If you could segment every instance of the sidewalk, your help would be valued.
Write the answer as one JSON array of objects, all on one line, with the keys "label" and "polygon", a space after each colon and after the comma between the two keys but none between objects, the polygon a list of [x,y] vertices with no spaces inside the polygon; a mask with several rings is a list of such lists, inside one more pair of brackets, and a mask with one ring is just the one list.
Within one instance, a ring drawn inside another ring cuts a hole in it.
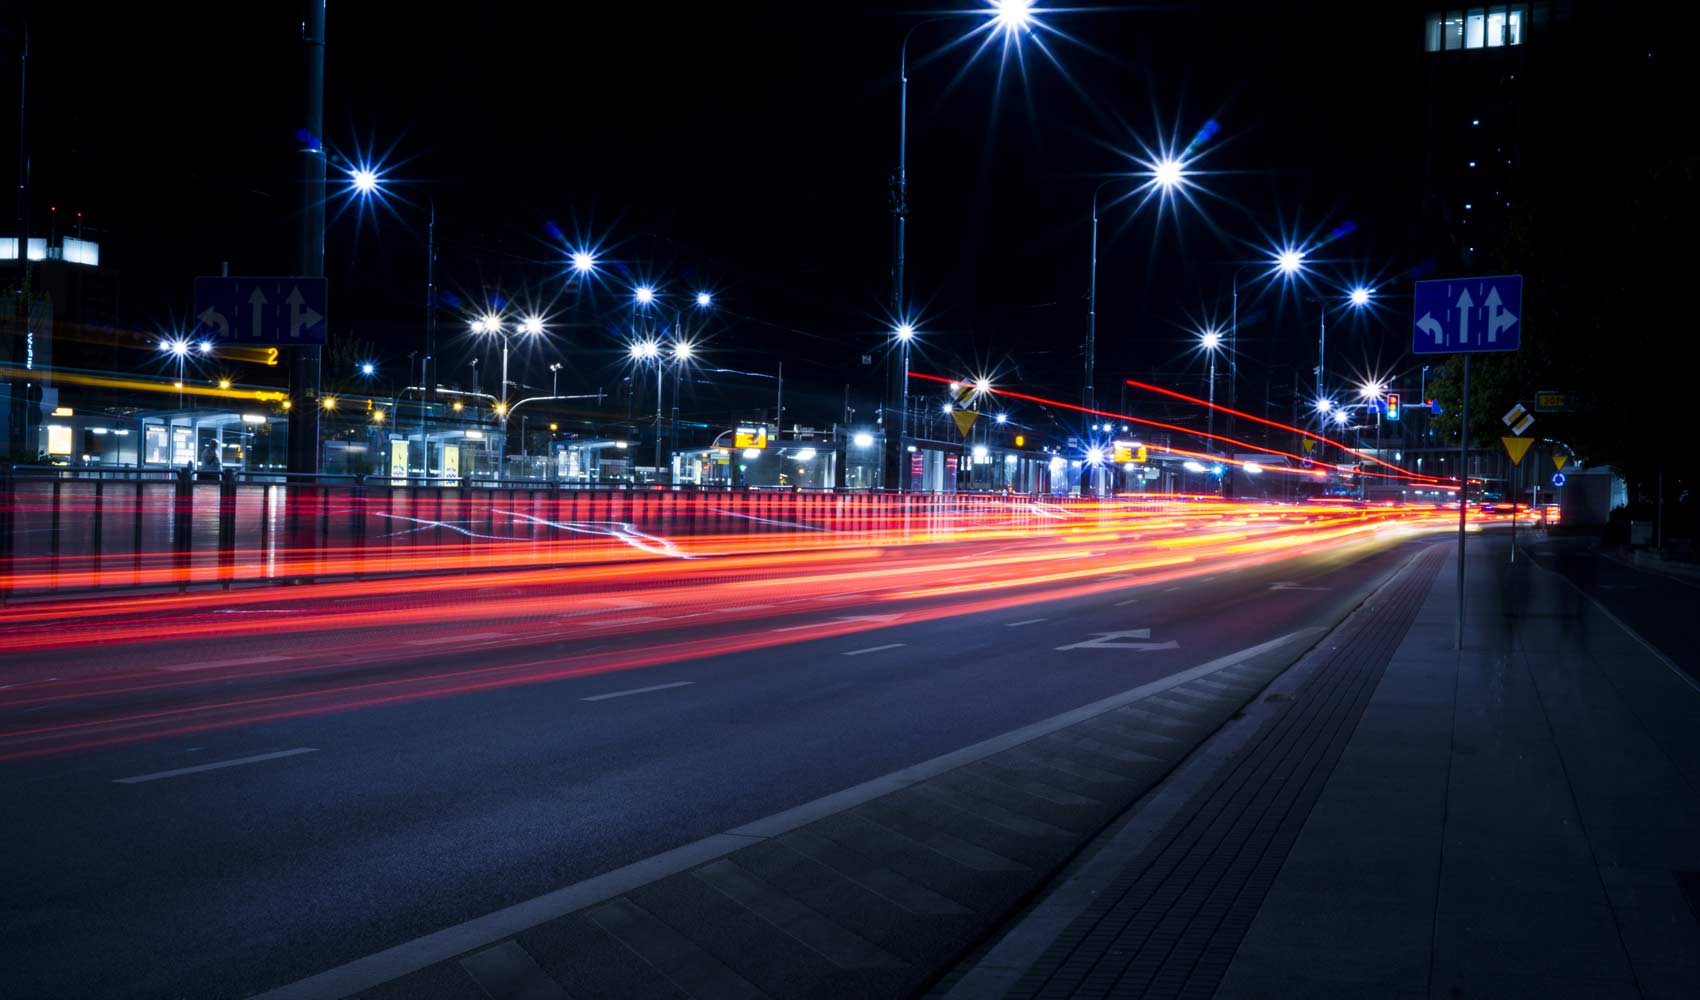
[{"label": "sidewalk", "polygon": [[1522,559],[1508,566],[1505,538],[1471,536],[1465,651],[1453,652],[1456,564],[1452,551],[1414,563],[1253,703],[1240,730],[1231,724],[1089,847],[1002,937],[934,991],[948,997],[1700,997],[1700,691],[1563,579]]}]

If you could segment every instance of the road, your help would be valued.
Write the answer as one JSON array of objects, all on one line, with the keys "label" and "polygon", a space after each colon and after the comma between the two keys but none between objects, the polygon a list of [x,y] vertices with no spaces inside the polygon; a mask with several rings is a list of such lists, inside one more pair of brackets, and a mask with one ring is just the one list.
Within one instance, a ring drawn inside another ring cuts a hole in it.
[{"label": "road", "polygon": [[1431,537],[1397,527],[1316,538],[1271,554],[1232,532],[1213,560],[1197,557],[1215,537],[1193,533],[1185,557],[1151,558],[1148,543],[1123,535],[947,541],[909,547],[792,554],[786,571],[748,554],[689,567],[690,577],[623,582],[616,564],[590,581],[487,577],[398,589],[348,585],[108,601],[77,619],[15,607],[0,640],[11,643],[0,703],[0,793],[7,803],[0,855],[9,996],[249,996],[1314,624],[1332,624]]}]

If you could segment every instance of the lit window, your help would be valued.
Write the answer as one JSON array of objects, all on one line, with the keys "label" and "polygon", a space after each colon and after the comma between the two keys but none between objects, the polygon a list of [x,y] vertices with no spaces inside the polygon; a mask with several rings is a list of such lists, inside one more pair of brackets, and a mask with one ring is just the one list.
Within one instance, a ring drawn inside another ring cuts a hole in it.
[{"label": "lit window", "polygon": [[1424,32],[1424,43],[1425,51],[1430,52],[1440,51],[1442,47],[1442,40],[1444,17],[1439,14],[1431,14],[1426,17]]},{"label": "lit window", "polygon": [[1446,14],[1443,24],[1443,47],[1447,52],[1463,48],[1464,26],[1464,19],[1461,11],[1450,11]]},{"label": "lit window", "polygon": [[1478,49],[1484,47],[1485,35],[1485,13],[1480,9],[1476,9],[1469,12],[1465,18],[1464,47],[1468,49]]}]

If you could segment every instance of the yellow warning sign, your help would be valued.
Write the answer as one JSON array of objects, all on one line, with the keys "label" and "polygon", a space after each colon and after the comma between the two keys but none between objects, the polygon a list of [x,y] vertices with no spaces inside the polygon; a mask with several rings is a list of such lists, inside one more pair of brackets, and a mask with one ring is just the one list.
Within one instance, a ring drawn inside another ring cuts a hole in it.
[{"label": "yellow warning sign", "polygon": [[953,409],[951,413],[952,418],[959,431],[962,435],[967,436],[979,414],[975,411],[962,409]]},{"label": "yellow warning sign", "polygon": [[1301,447],[1303,452],[1307,455],[1311,453],[1315,445],[1315,439],[1306,437],[1301,442]]},{"label": "yellow warning sign", "polygon": [[1555,470],[1561,471],[1568,462],[1570,456],[1562,454],[1553,454],[1552,459],[1555,466]]},{"label": "yellow warning sign", "polygon": [[1534,440],[1529,438],[1502,436],[1501,440],[1513,464],[1518,466]]}]

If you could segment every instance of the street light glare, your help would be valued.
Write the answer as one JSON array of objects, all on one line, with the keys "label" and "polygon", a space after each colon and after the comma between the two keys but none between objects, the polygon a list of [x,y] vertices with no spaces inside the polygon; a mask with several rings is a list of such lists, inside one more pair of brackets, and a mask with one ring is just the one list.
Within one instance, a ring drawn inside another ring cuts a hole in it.
[{"label": "street light glare", "polygon": [[653,341],[641,341],[632,344],[630,350],[631,358],[638,360],[654,359],[659,354],[659,346]]},{"label": "street light glare", "polygon": [[369,167],[360,167],[349,171],[351,185],[358,194],[369,195],[376,191],[379,185],[379,179],[377,173]]},{"label": "street light glare", "polygon": [[1165,156],[1155,166],[1153,174],[1154,180],[1157,186],[1165,190],[1171,190],[1180,185],[1185,177],[1182,162]]},{"label": "street light glare", "polygon": [[1219,332],[1212,330],[1204,332],[1201,336],[1201,344],[1204,349],[1212,351],[1216,350],[1219,346],[1221,341],[1221,336]]},{"label": "street light glare", "polygon": [[655,292],[653,288],[647,285],[640,285],[634,291],[634,297],[637,303],[645,305],[652,303],[655,297]]},{"label": "street light glare", "polygon": [[993,19],[999,29],[1008,34],[1026,30],[1031,26],[1033,19],[1032,0],[992,0]]},{"label": "street light glare", "polygon": [[1349,414],[1343,407],[1335,412],[1335,420],[1336,424],[1343,426],[1347,424],[1349,420]]},{"label": "street light glare", "polygon": [[680,341],[674,344],[672,352],[674,357],[677,361],[686,361],[691,359],[694,354],[694,346],[688,342]]},{"label": "street light glare", "polygon": [[213,346],[212,342],[208,340],[202,340],[199,345],[199,349],[200,353],[205,354],[211,353]]},{"label": "street light glare", "polygon": [[913,325],[906,323],[902,323],[896,329],[895,334],[900,341],[910,341],[915,335],[915,331]]},{"label": "street light glare", "polygon": [[1362,307],[1368,304],[1372,292],[1367,287],[1359,286],[1353,288],[1350,292],[1350,301],[1353,306]]},{"label": "street light glare", "polygon": [[1319,398],[1315,404],[1318,412],[1325,414],[1329,412],[1332,407],[1332,401],[1326,398]]},{"label": "street light glare", "polygon": [[361,374],[365,376],[373,376],[375,373],[375,365],[370,362],[364,362],[359,366]]},{"label": "street light glare", "polygon": [[706,308],[712,305],[713,298],[711,293],[705,291],[697,293],[695,298],[696,303],[699,307]]},{"label": "street light glare", "polygon": [[1281,273],[1288,275],[1295,274],[1304,267],[1304,254],[1296,249],[1288,248],[1281,250],[1276,259],[1276,264]]},{"label": "street light glare", "polygon": [[989,379],[983,377],[976,380],[974,384],[975,392],[981,394],[988,393],[992,387]]},{"label": "street light glare", "polygon": [[534,336],[539,335],[543,333],[543,323],[540,317],[532,315],[526,317],[521,324],[521,329],[524,333]]},{"label": "street light glare", "polygon": [[588,274],[596,268],[596,259],[591,253],[582,250],[572,253],[570,260],[573,270],[580,274]]}]

